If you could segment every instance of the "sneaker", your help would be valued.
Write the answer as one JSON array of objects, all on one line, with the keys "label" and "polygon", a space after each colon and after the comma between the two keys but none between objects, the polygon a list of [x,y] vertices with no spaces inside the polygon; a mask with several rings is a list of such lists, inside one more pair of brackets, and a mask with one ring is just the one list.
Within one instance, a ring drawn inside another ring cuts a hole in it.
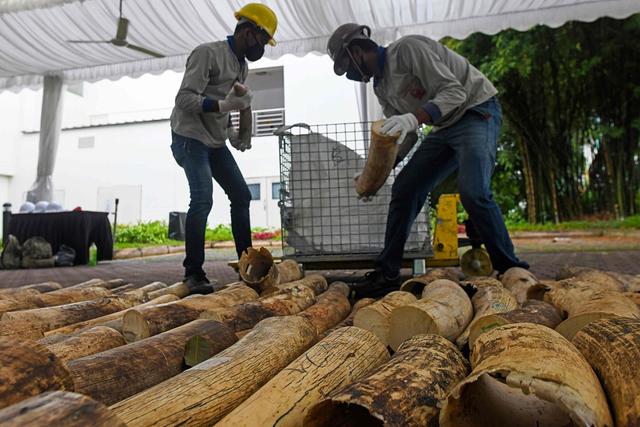
[{"label": "sneaker", "polygon": [[186,277],[183,281],[187,286],[191,294],[209,294],[214,292],[214,287],[206,277],[202,275],[193,275]]},{"label": "sneaker", "polygon": [[359,281],[351,285],[351,297],[355,300],[367,297],[371,298],[375,298],[383,296],[390,292],[398,290],[401,284],[399,275],[394,278],[387,278],[380,270],[375,270],[365,274],[365,276]]}]

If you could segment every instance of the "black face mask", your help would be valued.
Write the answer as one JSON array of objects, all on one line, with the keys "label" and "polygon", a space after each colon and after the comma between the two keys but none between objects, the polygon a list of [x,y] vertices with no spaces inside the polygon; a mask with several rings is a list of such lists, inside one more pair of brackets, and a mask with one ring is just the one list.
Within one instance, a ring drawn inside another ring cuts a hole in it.
[{"label": "black face mask", "polygon": [[352,56],[347,69],[346,76],[349,80],[360,82],[368,83],[370,79],[369,73],[367,68],[364,63],[358,65]]},{"label": "black face mask", "polygon": [[256,36],[252,33],[253,44],[247,43],[247,47],[246,49],[245,56],[248,60],[253,62],[259,60],[264,54],[265,48],[262,44],[258,42]]}]

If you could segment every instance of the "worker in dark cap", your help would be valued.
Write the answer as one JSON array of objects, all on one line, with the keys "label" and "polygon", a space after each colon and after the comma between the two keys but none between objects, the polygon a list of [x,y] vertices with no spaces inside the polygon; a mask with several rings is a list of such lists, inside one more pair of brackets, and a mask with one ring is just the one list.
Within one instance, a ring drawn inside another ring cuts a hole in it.
[{"label": "worker in dark cap", "polygon": [[517,258],[500,210],[493,198],[490,184],[496,159],[497,142],[502,120],[501,108],[496,96],[497,90],[487,78],[464,58],[438,42],[420,35],[410,35],[403,37],[386,47],[380,46],[371,39],[369,27],[352,23],[339,26],[330,37],[327,48],[337,75],[345,75],[350,80],[366,83],[373,79],[374,90],[386,118],[381,130],[389,135],[401,134],[397,143],[402,144],[405,135],[416,132],[422,124],[430,125],[432,129],[396,178],[393,186],[387,221],[384,248],[376,260],[376,268],[354,286],[356,297],[380,295],[397,288],[405,243],[413,223],[424,204],[429,193],[448,176],[458,169],[458,187],[462,203],[490,255],[493,266],[500,273],[514,266],[529,268],[528,264]]}]

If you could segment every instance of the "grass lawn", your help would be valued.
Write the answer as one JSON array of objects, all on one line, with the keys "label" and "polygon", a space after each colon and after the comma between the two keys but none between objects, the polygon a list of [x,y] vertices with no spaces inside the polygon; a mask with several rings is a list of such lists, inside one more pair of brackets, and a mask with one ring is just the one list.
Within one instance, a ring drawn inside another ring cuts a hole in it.
[{"label": "grass lawn", "polygon": [[606,220],[584,221],[569,221],[556,224],[552,223],[536,224],[530,224],[526,222],[514,223],[507,223],[507,227],[509,231],[546,231],[551,232],[555,231],[596,230],[638,229],[640,229],[640,215],[634,215],[621,220]]},{"label": "grass lawn", "polygon": [[114,245],[114,250],[126,249],[131,248],[137,248],[159,246],[184,246],[184,242],[182,241],[168,239],[166,242],[158,243],[141,243],[129,242],[125,243],[121,242],[116,242]]}]

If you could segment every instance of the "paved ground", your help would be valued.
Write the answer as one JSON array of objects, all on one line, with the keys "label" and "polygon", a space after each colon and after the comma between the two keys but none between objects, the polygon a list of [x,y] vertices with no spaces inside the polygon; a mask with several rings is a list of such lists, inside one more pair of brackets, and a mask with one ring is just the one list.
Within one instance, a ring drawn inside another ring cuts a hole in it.
[{"label": "paved ground", "polygon": [[540,279],[549,278],[555,278],[556,273],[562,266],[567,265],[581,266],[621,272],[631,274],[640,274],[640,250],[634,250],[630,251],[601,251],[579,252],[539,253],[529,253],[521,254],[520,257],[530,263],[532,272]]},{"label": "paved ground", "polygon": [[576,233],[570,233],[542,235],[537,238],[532,232],[526,237],[513,237],[513,242],[518,252],[523,253],[536,252],[534,253],[549,252],[573,252],[598,251],[640,250],[640,233],[637,231],[629,231],[625,233],[619,233],[604,235],[588,235]]},{"label": "paved ground", "polygon": [[[182,273],[182,254],[169,255],[101,263],[94,267],[74,267],[49,269],[0,271],[0,287],[11,287],[51,280],[66,285],[74,284],[93,278],[100,278],[104,279],[121,278],[129,282],[139,284],[160,281],[170,284],[180,280]],[[553,278],[560,267],[566,264],[612,270],[633,274],[640,274],[640,250],[613,250],[611,251],[550,252],[542,253],[520,251],[520,256],[530,263],[533,273],[540,278]],[[237,280],[237,274],[223,261],[232,259],[235,251],[227,249],[207,250],[207,260],[205,268],[209,277],[216,279],[222,284]],[[335,279],[344,279],[362,273],[349,271],[329,271],[321,273]]]}]

